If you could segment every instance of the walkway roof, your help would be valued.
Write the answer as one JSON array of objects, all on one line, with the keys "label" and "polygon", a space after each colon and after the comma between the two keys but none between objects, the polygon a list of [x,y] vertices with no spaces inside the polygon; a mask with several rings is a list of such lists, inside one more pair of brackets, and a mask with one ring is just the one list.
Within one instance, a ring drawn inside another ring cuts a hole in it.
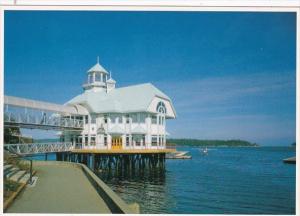
[{"label": "walkway roof", "polygon": [[34,100],[17,97],[9,96],[4,95],[4,104],[6,105],[10,105],[20,107],[28,108],[52,112],[65,114],[80,115],[87,115],[88,111],[83,106],[76,104],[78,105],[63,105]]}]

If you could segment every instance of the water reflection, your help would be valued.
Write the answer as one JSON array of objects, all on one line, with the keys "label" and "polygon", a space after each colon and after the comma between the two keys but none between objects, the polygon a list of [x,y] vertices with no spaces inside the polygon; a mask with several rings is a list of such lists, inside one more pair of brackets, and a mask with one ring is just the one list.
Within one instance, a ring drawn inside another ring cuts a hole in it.
[{"label": "water reflection", "polygon": [[139,203],[140,207],[141,213],[145,213],[145,209],[151,209],[151,212],[156,213],[162,213],[164,208],[172,203],[171,199],[168,196],[168,189],[166,186],[166,170],[162,168],[154,168],[150,169],[146,167],[147,168],[131,170],[127,169],[120,170],[116,170],[109,169],[100,171],[95,171],[95,173],[128,203],[135,202]]}]

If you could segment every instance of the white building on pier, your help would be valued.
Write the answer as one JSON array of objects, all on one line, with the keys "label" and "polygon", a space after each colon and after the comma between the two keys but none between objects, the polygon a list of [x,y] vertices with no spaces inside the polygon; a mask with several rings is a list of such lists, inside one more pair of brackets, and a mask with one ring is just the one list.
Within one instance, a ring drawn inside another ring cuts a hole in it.
[{"label": "white building on pier", "polygon": [[98,60],[97,64],[87,71],[87,82],[83,86],[84,92],[67,102],[66,105],[80,105],[88,111],[88,115],[83,118],[84,126],[83,131],[78,134],[70,132],[65,132],[61,137],[66,141],[70,141],[78,143],[84,148],[89,149],[162,149],[166,148],[166,137],[168,134],[166,130],[166,120],[175,118],[176,114],[170,98],[165,94],[150,83],[134,85],[120,88],[116,88],[116,82],[100,64]]}]

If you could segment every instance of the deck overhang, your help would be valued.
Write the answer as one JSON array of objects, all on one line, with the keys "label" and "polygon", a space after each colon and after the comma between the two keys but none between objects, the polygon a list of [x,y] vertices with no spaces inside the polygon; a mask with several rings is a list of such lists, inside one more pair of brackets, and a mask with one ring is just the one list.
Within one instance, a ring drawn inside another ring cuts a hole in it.
[{"label": "deck overhang", "polygon": [[176,151],[176,149],[121,149],[117,150],[105,149],[75,149],[71,150],[72,153],[76,153],[91,154],[158,154],[167,153],[171,153]]}]

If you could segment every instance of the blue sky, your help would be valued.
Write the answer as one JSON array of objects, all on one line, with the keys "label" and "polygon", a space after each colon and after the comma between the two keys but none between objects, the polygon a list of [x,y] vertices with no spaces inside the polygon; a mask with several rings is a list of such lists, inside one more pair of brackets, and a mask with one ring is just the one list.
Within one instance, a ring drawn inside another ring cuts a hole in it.
[{"label": "blue sky", "polygon": [[[265,145],[288,145],[295,141],[296,79],[296,13],[259,12],[255,13],[225,12],[66,12],[10,11],[5,13],[5,64],[4,79],[5,94],[59,103],[63,103],[82,92],[81,84],[86,80],[86,72],[96,61],[96,56],[100,55],[100,62],[107,70],[111,70],[118,87],[141,83],[151,82],[171,97],[179,118],[168,122],[168,131],[174,137],[209,139],[243,139]],[[39,133],[40,138],[50,133]]]}]

